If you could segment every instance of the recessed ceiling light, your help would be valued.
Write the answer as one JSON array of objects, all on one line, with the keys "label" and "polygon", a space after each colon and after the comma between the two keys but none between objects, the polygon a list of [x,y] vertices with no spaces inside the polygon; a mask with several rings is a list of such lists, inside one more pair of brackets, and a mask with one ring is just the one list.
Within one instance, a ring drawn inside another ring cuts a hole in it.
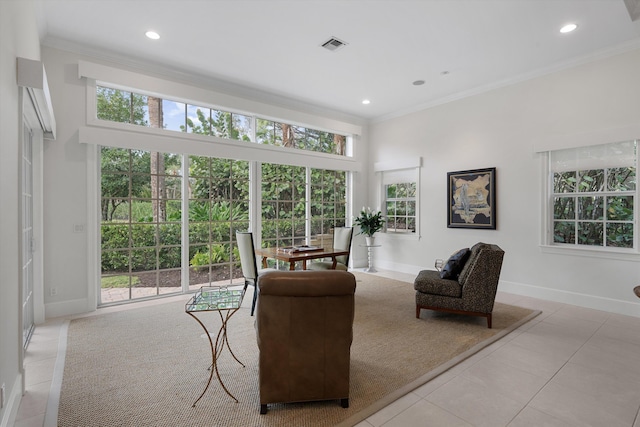
[{"label": "recessed ceiling light", "polygon": [[571,23],[563,26],[560,30],[561,33],[569,33],[573,31],[578,27],[577,24],[573,23]]},{"label": "recessed ceiling light", "polygon": [[416,86],[424,85],[425,83],[425,81],[423,80],[417,80],[412,83],[412,84]]},{"label": "recessed ceiling light", "polygon": [[371,101],[368,99],[364,99],[362,102],[362,104],[366,105],[370,104]]},{"label": "recessed ceiling light", "polygon": [[145,34],[149,39],[156,40],[160,38],[160,36],[157,32],[150,30],[145,33]]}]

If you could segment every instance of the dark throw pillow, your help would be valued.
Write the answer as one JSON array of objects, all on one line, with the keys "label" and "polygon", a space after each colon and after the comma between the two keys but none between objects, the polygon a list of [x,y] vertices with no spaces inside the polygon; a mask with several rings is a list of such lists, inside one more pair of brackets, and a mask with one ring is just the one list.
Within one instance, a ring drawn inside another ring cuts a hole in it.
[{"label": "dark throw pillow", "polygon": [[451,256],[447,261],[440,273],[440,277],[443,279],[457,280],[459,275],[463,268],[470,254],[470,248],[465,248],[458,251]]}]

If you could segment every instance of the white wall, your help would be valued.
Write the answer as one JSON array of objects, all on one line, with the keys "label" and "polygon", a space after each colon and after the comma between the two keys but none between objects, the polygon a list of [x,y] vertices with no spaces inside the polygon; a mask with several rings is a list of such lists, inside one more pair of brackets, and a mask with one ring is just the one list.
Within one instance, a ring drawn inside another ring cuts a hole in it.
[{"label": "white wall", "polygon": [[[87,101],[84,79],[78,78],[78,61],[82,60],[115,68],[121,70],[134,72],[141,85],[156,85],[151,90],[162,94],[166,90],[174,90],[175,84],[185,84],[184,79],[173,81],[169,74],[161,75],[155,70],[136,70],[123,60],[119,63],[102,58],[92,57],[51,47],[43,47],[42,52],[56,116],[58,136],[55,142],[46,145],[44,155],[44,224],[45,244],[44,248],[45,306],[47,317],[90,311],[95,303],[95,293],[89,288],[95,284],[88,275],[91,270],[90,245],[100,243],[96,235],[92,241],[86,232],[91,229],[91,222],[98,218],[88,218],[88,205],[91,201],[87,154],[92,147],[79,141],[79,129],[88,126],[85,109]],[[360,173],[355,179],[354,203],[357,207],[365,203],[366,191],[366,173]],[[366,138],[366,128],[358,139],[357,159],[366,164],[367,157]],[[255,108],[256,102],[225,94],[220,96],[236,103],[235,108]],[[346,119],[336,113],[327,112],[320,120],[327,123]],[[215,88],[199,86],[203,89],[199,96],[215,97]],[[287,109],[281,105],[273,106],[271,114],[280,115]],[[290,113],[298,116],[306,110],[298,105],[295,109],[291,106]],[[216,105],[216,98],[195,100]],[[74,232],[75,225],[83,225],[85,231],[81,233]],[[317,107],[306,112],[317,115]],[[215,155],[215,147],[212,143],[210,155]],[[56,296],[51,295],[51,288],[56,288]],[[176,140],[175,145],[179,147],[182,141]],[[269,110],[269,104],[260,106]],[[367,124],[351,121],[356,125]]]},{"label": "white wall", "polygon": [[9,425],[15,416],[22,391],[20,357],[22,338],[19,328],[19,308],[20,304],[19,287],[19,225],[18,208],[20,204],[19,185],[19,149],[21,138],[21,121],[22,115],[16,78],[16,56],[39,60],[40,54],[39,37],[32,3],[27,1],[0,1],[0,94],[0,194],[0,384],[4,384],[6,389],[6,406],[0,410],[1,426]]},{"label": "white wall", "polygon": [[[631,291],[640,278],[637,262],[544,253],[539,249],[541,213],[540,209],[541,161],[532,149],[533,142],[564,134],[569,135],[640,123],[640,88],[636,83],[640,68],[640,51],[633,51],[412,114],[372,124],[359,140],[358,157],[368,164],[416,156],[424,158],[421,179],[421,240],[399,239],[381,235],[382,248],[377,249],[376,264],[382,267],[417,273],[420,269],[432,267],[435,257],[446,257],[455,250],[483,240],[497,243],[507,251],[500,289],[632,314],[640,316],[640,308]],[[117,62],[46,47],[42,54],[47,70],[58,126],[58,140],[45,146],[45,301],[48,317],[89,310],[92,304],[87,274],[90,261],[86,233],[74,233],[74,224],[88,226],[87,147],[78,142],[78,130],[86,125],[84,81],[78,79],[77,60],[86,60],[157,77],[159,72],[131,66],[128,61]],[[446,172],[493,166],[498,168],[498,227],[497,231],[446,229]],[[355,177],[354,206],[376,205],[375,176],[366,171]],[[354,242],[353,260],[357,266],[363,266],[366,259],[359,235]],[[48,291],[55,286],[58,294],[52,297]]]},{"label": "white wall", "polygon": [[[606,129],[640,124],[640,50],[636,50],[401,117],[372,124],[370,162],[386,161],[397,156],[422,156],[424,164],[421,179],[420,241],[395,239],[383,235],[377,256],[378,265],[414,273],[433,266],[434,258],[445,258],[458,249],[481,241],[499,244],[506,252],[500,284],[502,290],[640,316],[640,305],[632,290],[640,280],[640,259],[628,261],[541,252],[541,158],[532,149],[534,142],[560,136],[596,132]],[[486,167],[497,167],[497,230],[450,229],[446,228],[446,172]],[[376,190],[370,189],[372,199]]]},{"label": "white wall", "polygon": [[[77,64],[62,55],[59,59],[53,60],[51,52],[43,47],[42,56],[45,64],[57,125],[57,140],[44,146],[44,252],[46,256],[44,260],[44,286],[45,312],[47,318],[89,311],[91,306],[88,286],[87,203],[86,145],[78,143],[78,127],[85,124],[85,85],[77,76]],[[75,232],[75,224],[84,227],[84,232]],[[50,291],[55,288],[55,295]]]}]

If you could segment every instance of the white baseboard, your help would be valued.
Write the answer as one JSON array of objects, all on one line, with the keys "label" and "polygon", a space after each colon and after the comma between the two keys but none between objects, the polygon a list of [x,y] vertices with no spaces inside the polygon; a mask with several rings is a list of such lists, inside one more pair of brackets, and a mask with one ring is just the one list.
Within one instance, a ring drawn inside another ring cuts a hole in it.
[{"label": "white baseboard", "polygon": [[48,400],[43,423],[43,427],[56,427],[57,425],[60,397],[67,347],[69,320],[66,320],[61,327],[58,342],[58,349]]},{"label": "white baseboard", "polygon": [[14,426],[18,411],[21,402],[22,394],[22,374],[18,374],[11,389],[8,398],[6,398],[6,405],[1,422],[0,427],[7,427]]},{"label": "white baseboard", "polygon": [[380,260],[375,263],[375,266],[385,270],[396,271],[402,273],[410,274],[414,274],[417,276],[420,271],[427,269],[434,269],[423,266],[418,266],[385,261],[384,260]]},{"label": "white baseboard", "polygon": [[[514,282],[500,280],[498,290],[504,292],[573,305],[625,315],[640,317],[640,303],[637,303],[609,298],[554,289]],[[433,267],[419,266],[389,262],[382,260],[376,260],[375,266],[381,269],[416,275],[421,271],[427,269],[434,269]],[[366,260],[357,260],[358,263],[353,262],[360,267],[366,267],[367,264]]]},{"label": "white baseboard", "polygon": [[83,299],[78,299],[60,302],[57,302],[45,304],[45,318],[48,319],[56,317],[66,316],[76,314],[81,314],[89,312],[88,300],[85,298],[81,298]]},{"label": "white baseboard", "polygon": [[636,303],[603,297],[560,290],[547,288],[519,283],[500,280],[498,290],[504,292],[573,305],[636,317],[640,317],[640,303]]}]

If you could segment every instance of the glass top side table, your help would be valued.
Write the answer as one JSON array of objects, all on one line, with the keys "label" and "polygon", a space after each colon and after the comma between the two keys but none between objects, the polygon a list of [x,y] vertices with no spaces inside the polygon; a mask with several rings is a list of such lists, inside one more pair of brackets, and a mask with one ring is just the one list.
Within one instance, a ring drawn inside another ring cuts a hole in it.
[{"label": "glass top side table", "polygon": [[[233,357],[241,366],[246,367],[234,354],[228,342],[227,328],[227,324],[232,315],[240,308],[244,295],[244,289],[230,289],[226,286],[204,286],[188,300],[185,306],[185,312],[196,320],[204,330],[209,342],[212,354],[212,362],[209,368],[210,372],[207,384],[200,395],[193,404],[192,407],[200,400],[207,390],[212,380],[214,371],[220,384],[226,393],[237,402],[239,401],[229,391],[221,379],[218,367],[217,360],[220,354],[226,346]],[[221,324],[216,336],[215,345],[209,332],[206,326],[195,314],[212,311],[216,312],[220,315]]]}]

